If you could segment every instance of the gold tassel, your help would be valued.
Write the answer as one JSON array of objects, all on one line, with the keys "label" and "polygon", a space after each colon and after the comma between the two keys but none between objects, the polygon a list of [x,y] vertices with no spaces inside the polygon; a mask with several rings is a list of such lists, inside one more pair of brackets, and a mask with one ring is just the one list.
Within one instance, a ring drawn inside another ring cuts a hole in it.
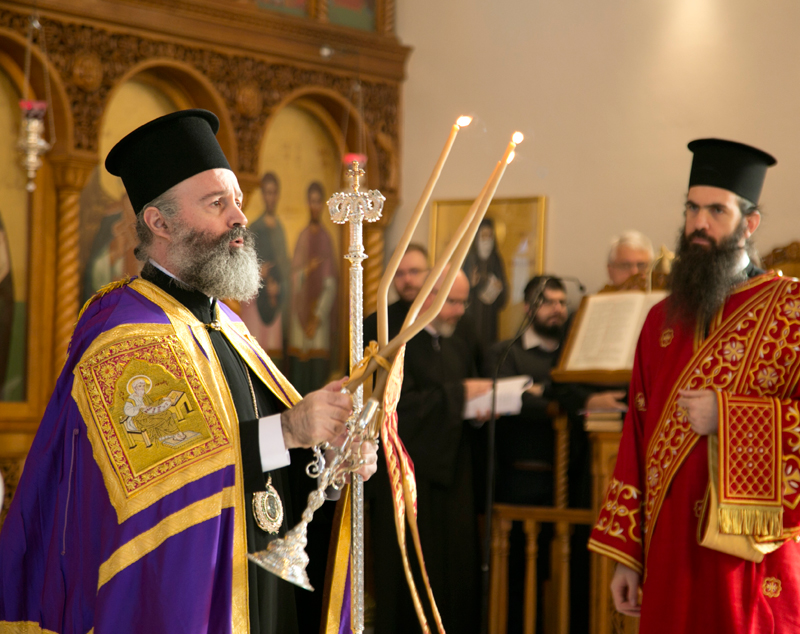
[{"label": "gold tassel", "polygon": [[87,309],[95,300],[100,298],[112,291],[116,289],[130,284],[131,279],[128,275],[120,280],[116,280],[100,288],[93,296],[89,298],[80,311],[77,320],[78,322]]},{"label": "gold tassel", "polygon": [[762,537],[780,538],[783,533],[782,515],[783,511],[782,507],[745,507],[729,505],[720,505],[718,510],[719,528],[721,533],[732,535],[748,535]]},{"label": "gold tassel", "polygon": [[[82,316],[91,304],[96,300],[102,297],[113,290],[130,284],[131,279],[128,275],[120,280],[116,280],[102,287],[91,297],[86,302],[81,309],[78,315],[76,322],[73,327],[73,336],[74,334],[74,330]],[[72,342],[72,335],[67,348],[68,355],[71,350]]]}]

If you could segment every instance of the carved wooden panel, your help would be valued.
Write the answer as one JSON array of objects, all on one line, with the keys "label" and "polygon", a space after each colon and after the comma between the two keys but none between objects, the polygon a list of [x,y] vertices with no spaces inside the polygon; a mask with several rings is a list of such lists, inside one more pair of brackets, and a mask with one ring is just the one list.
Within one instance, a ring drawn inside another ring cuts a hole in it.
[{"label": "carved wooden panel", "polygon": [[[224,100],[237,140],[238,170],[255,174],[259,148],[269,115],[275,107],[297,91],[310,88],[331,91],[347,101],[353,92],[354,76],[283,63],[274,63],[240,54],[220,52],[212,49],[137,35],[120,33],[91,25],[71,23],[42,17],[47,33],[49,54],[68,96],[74,125],[74,150],[97,153],[99,126],[111,91],[135,68],[159,60],[182,63],[192,67],[205,77]],[[399,84],[358,78],[363,96],[363,116],[370,135],[381,138],[377,148],[380,189],[397,190],[395,149],[399,145]],[[27,29],[27,15],[0,9],[0,22],[23,37]]]},{"label": "carved wooden panel", "polygon": [[[391,219],[399,189],[400,89],[408,50],[393,37],[394,0],[377,0],[378,16],[375,34],[323,24],[327,0],[317,0],[307,21],[284,17],[245,1],[232,3],[215,0],[100,0],[90,3],[76,3],[72,0],[40,0],[37,5],[46,34],[58,141],[46,160],[53,162],[55,196],[59,238],[54,265],[45,276],[46,286],[59,278],[53,327],[56,338],[52,356],[54,368],[60,368],[78,307],[80,290],[74,277],[80,252],[75,241],[75,198],[91,166],[99,164],[99,136],[104,112],[116,87],[142,73],[171,85],[186,95],[188,103],[214,110],[221,118],[220,142],[244,187],[256,186],[259,150],[274,112],[297,98],[314,100],[340,124],[347,143],[355,149],[362,142],[371,158],[368,186],[380,189],[387,198],[383,220],[367,246],[365,277],[369,281],[366,299],[370,304],[373,283],[383,266],[382,233]],[[0,1],[0,49],[22,66],[22,50],[32,6],[28,2]],[[34,88],[42,92],[41,50],[36,49],[32,78]],[[44,399],[36,404],[43,411]]]}]

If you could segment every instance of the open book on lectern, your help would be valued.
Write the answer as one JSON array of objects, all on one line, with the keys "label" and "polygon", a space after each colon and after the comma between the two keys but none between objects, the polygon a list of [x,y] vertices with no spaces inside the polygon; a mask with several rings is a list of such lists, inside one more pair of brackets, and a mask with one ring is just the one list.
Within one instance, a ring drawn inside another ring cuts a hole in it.
[{"label": "open book on lectern", "polygon": [[623,291],[604,293],[584,297],[566,341],[565,348],[558,365],[552,372],[553,379],[558,382],[579,382],[611,385],[626,384],[630,379],[637,341],[647,315],[652,307],[667,296],[667,291],[658,290],[647,293],[642,291]]}]

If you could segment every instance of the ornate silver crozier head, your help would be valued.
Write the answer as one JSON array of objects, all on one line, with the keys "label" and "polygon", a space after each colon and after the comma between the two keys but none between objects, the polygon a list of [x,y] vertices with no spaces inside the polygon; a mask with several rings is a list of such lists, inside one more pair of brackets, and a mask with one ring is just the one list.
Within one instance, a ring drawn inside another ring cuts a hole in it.
[{"label": "ornate silver crozier head", "polygon": [[[348,431],[346,441],[338,448],[330,448],[326,445],[319,445],[313,448],[316,459],[305,468],[308,475],[318,479],[317,488],[308,496],[308,504],[302,515],[302,520],[282,538],[271,541],[265,550],[247,555],[250,560],[285,580],[313,592],[306,570],[309,559],[304,549],[307,544],[307,527],[313,517],[314,512],[323,505],[327,488],[332,487],[337,490],[345,485],[347,474],[357,471],[364,463],[361,454],[361,443],[366,437],[378,412],[377,402],[361,409],[361,389],[354,395],[354,411],[347,425]],[[378,190],[360,191],[360,179],[365,173],[359,166],[358,161],[353,160],[348,172],[350,191],[335,193],[328,202],[332,220],[338,224],[350,222],[350,250],[345,257],[351,262],[351,282],[350,286],[351,306],[362,303],[361,261],[367,256],[363,251],[362,221],[373,222],[379,220],[385,199]],[[351,319],[361,331],[361,312],[355,313],[351,310]],[[350,338],[358,340],[357,348],[361,347],[362,336]],[[328,456],[330,463],[326,465],[325,449],[330,449]],[[352,362],[361,358],[359,348],[358,359],[350,358]]]}]

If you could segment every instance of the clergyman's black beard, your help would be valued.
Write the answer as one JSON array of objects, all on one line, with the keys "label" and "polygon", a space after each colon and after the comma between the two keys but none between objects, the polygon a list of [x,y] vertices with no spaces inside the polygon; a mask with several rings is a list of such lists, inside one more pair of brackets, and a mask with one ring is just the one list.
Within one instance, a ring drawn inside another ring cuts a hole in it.
[{"label": "clergyman's black beard", "polygon": [[[174,244],[172,257],[178,264],[178,277],[187,285],[211,297],[233,299],[239,301],[249,301],[256,296],[261,286],[260,265],[255,248],[255,237],[249,230],[242,226],[233,228],[221,236],[215,237],[205,232],[194,230],[187,230],[179,234]],[[244,246],[232,248],[230,242],[240,238],[244,240]]]},{"label": "clergyman's black beard", "polygon": [[541,323],[534,319],[532,325],[535,333],[544,338],[560,341],[564,332],[564,325],[562,324],[546,325]]},{"label": "clergyman's black beard", "polygon": [[[746,230],[745,218],[733,234],[717,243],[701,230],[697,230],[687,237],[682,229],[679,236],[676,258],[673,263],[668,283],[671,293],[667,302],[667,322],[681,322],[692,327],[698,319],[706,327],[715,313],[723,304],[733,286],[743,281],[746,277],[744,271],[738,269],[737,265],[747,245],[743,248],[738,245]],[[693,244],[691,239],[702,237],[709,241],[710,245]]]}]

